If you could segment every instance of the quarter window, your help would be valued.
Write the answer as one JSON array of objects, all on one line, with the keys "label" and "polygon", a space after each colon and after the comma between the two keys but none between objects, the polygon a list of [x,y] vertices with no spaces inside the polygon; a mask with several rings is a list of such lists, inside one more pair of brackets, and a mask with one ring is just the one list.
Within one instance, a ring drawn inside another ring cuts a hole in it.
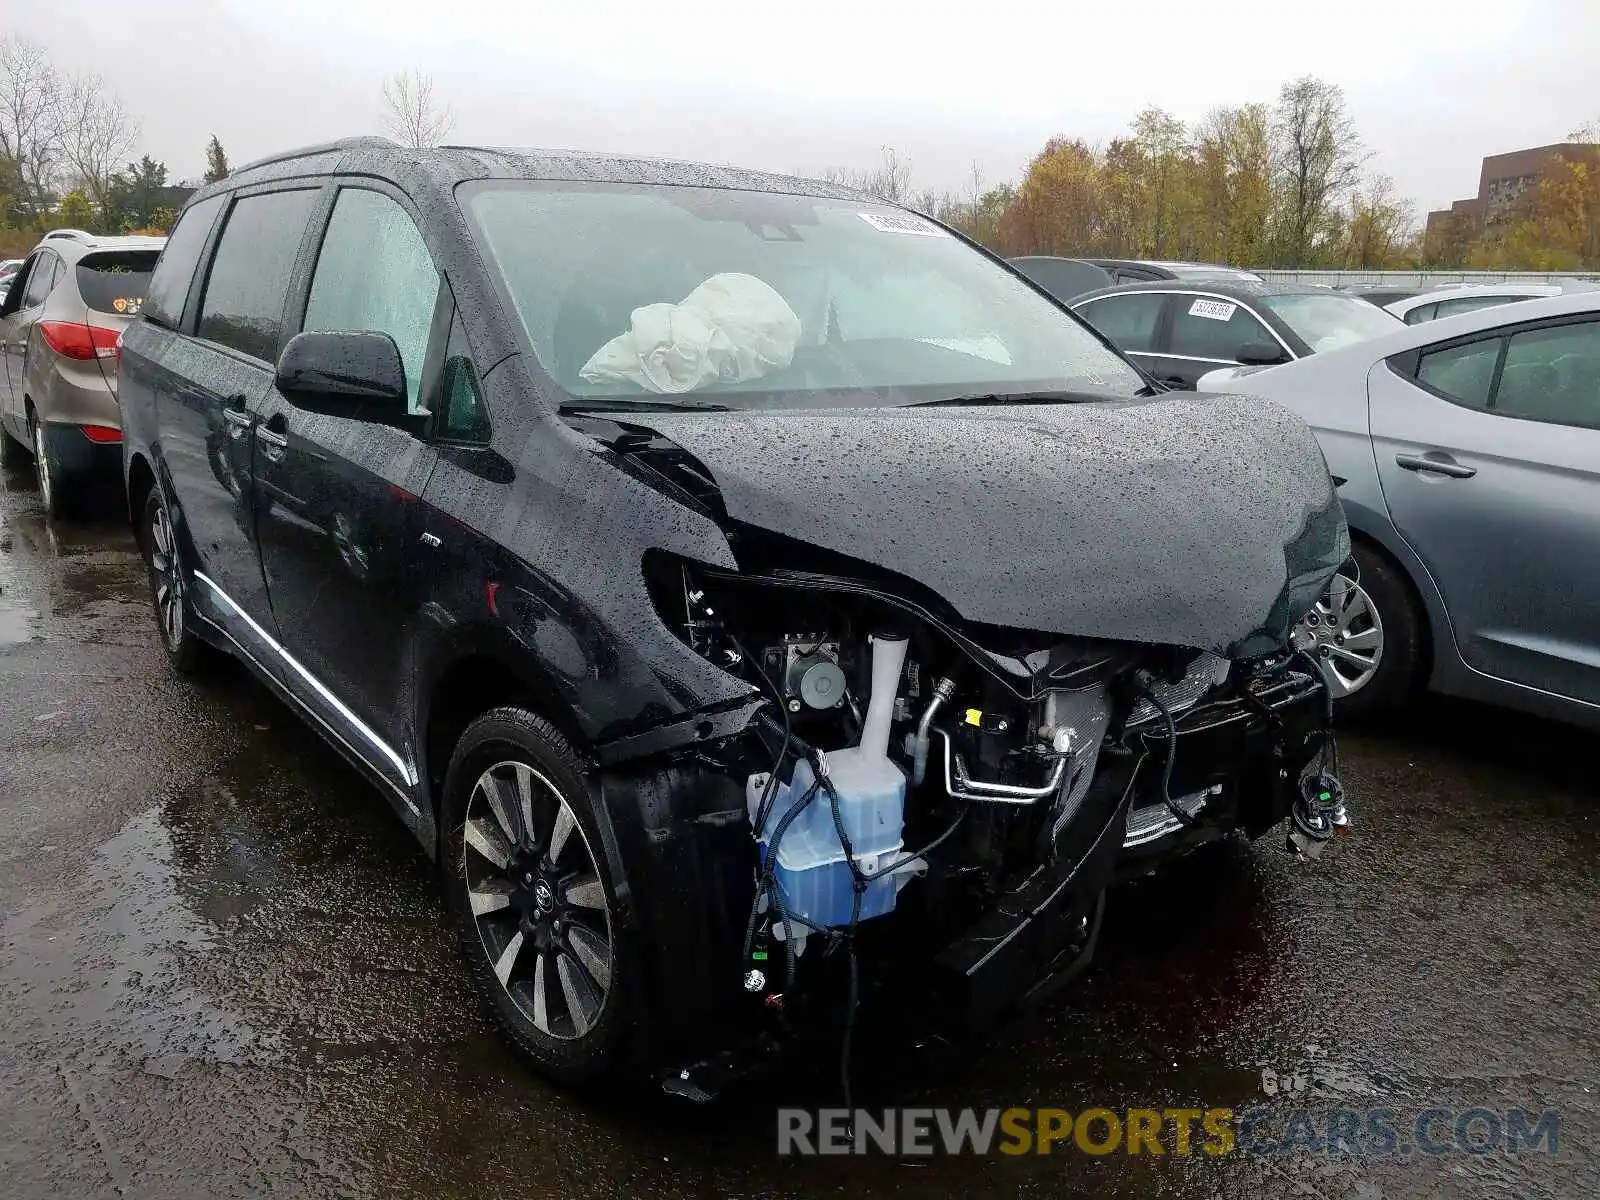
[{"label": "quarter window", "polygon": [[375,191],[351,188],[340,191],[317,261],[304,323],[305,330],[382,332],[392,337],[399,349],[406,374],[409,411],[421,412],[420,381],[441,280],[414,221],[395,200]]},{"label": "quarter window", "polygon": [[1276,346],[1276,340],[1264,324],[1239,303],[1218,297],[1192,297],[1180,296],[1173,314],[1169,353],[1176,356],[1212,359],[1235,362],[1242,347],[1264,342]]},{"label": "quarter window", "polygon": [[1418,381],[1432,390],[1470,407],[1487,409],[1502,339],[1492,338],[1448,347],[1421,355],[1417,373]]},{"label": "quarter window", "polygon": [[182,319],[186,301],[198,263],[216,216],[226,198],[218,195],[185,209],[172,231],[157,263],[141,311],[146,318],[168,327],[176,327]]},{"label": "quarter window", "polygon": [[1156,331],[1165,296],[1154,293],[1130,293],[1097,299],[1085,304],[1077,311],[1091,325],[1121,349],[1133,352],[1152,352],[1155,348]]},{"label": "quarter window", "polygon": [[258,194],[235,201],[212,261],[202,303],[198,330],[199,336],[269,362],[276,360],[282,338],[282,320],[294,264],[316,194],[311,188]]}]

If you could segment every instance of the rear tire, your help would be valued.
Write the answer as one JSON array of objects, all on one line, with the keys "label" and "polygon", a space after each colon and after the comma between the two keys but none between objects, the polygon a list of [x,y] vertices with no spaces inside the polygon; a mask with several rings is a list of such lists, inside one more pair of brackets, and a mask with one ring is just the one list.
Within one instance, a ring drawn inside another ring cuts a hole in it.
[{"label": "rear tire", "polygon": [[160,485],[150,487],[138,529],[140,545],[147,565],[152,602],[163,647],[173,668],[183,674],[194,674],[201,668],[208,649],[194,630],[190,600],[192,579],[184,567],[175,524]]},{"label": "rear tire", "polygon": [[69,516],[68,489],[71,477],[64,473],[59,462],[49,449],[45,423],[30,413],[30,428],[33,456],[40,500],[46,518],[52,520]]},{"label": "rear tire", "polygon": [[526,1060],[543,1073],[568,1086],[583,1087],[611,1078],[628,1065],[634,1032],[634,997],[640,976],[638,951],[619,927],[617,889],[600,825],[603,815],[580,758],[553,725],[524,708],[504,707],[489,711],[469,724],[455,747],[444,785],[440,862],[447,909],[455,925],[476,986],[495,1024]]}]

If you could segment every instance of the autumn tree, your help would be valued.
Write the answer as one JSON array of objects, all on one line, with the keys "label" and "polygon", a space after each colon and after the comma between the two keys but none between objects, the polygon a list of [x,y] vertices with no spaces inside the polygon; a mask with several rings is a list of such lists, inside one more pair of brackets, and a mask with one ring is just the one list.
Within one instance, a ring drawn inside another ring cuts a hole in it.
[{"label": "autumn tree", "polygon": [[1413,207],[1410,201],[1398,196],[1392,179],[1386,175],[1375,175],[1351,195],[1344,231],[1344,249],[1340,265],[1346,268],[1370,268],[1379,269],[1401,265],[1404,249],[1410,238],[1413,225]]},{"label": "autumn tree", "polygon": [[1019,186],[1014,204],[1000,223],[1000,242],[1007,254],[1039,253],[1072,256],[1096,255],[1103,249],[1102,226],[1104,195],[1101,158],[1082,140],[1053,137],[1031,162]]},{"label": "autumn tree", "polygon": [[389,132],[403,145],[414,148],[426,148],[438,145],[454,128],[454,115],[451,108],[435,99],[433,77],[418,68],[408,72],[398,72],[383,82],[382,92],[385,109],[384,123]]},{"label": "autumn tree", "polygon": [[226,154],[218,137],[213,133],[206,149],[207,168],[204,175],[204,182],[208,184],[219,182],[227,177],[230,172],[230,168]]}]

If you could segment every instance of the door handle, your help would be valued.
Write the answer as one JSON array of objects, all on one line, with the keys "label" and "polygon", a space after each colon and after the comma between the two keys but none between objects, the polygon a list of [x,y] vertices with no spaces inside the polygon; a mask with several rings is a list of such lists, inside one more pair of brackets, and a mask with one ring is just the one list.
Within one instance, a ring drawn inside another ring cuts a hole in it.
[{"label": "door handle", "polygon": [[281,414],[275,414],[268,422],[255,424],[255,436],[260,446],[263,457],[269,462],[280,463],[284,458],[288,444],[288,438],[282,427],[284,423]]},{"label": "door handle", "polygon": [[223,417],[226,422],[238,429],[248,430],[256,423],[255,415],[244,409],[231,407],[223,409]]},{"label": "door handle", "polygon": [[1415,455],[1411,454],[1397,454],[1395,462],[1403,469],[1419,473],[1440,475],[1451,478],[1464,479],[1475,476],[1476,468],[1461,464],[1448,455],[1440,454]]}]

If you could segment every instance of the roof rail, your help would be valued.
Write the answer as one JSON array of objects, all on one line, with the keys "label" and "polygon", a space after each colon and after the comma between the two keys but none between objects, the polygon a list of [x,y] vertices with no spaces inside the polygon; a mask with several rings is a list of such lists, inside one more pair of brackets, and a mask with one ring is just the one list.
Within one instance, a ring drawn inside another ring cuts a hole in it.
[{"label": "roof rail", "polygon": [[380,149],[399,149],[398,145],[390,139],[373,135],[362,135],[338,139],[328,142],[305,146],[257,159],[233,170],[230,175],[289,160],[334,151],[369,148]]},{"label": "roof rail", "polygon": [[56,239],[91,242],[95,239],[93,235],[84,230],[69,228],[63,228],[46,232],[41,239],[41,241]]}]

